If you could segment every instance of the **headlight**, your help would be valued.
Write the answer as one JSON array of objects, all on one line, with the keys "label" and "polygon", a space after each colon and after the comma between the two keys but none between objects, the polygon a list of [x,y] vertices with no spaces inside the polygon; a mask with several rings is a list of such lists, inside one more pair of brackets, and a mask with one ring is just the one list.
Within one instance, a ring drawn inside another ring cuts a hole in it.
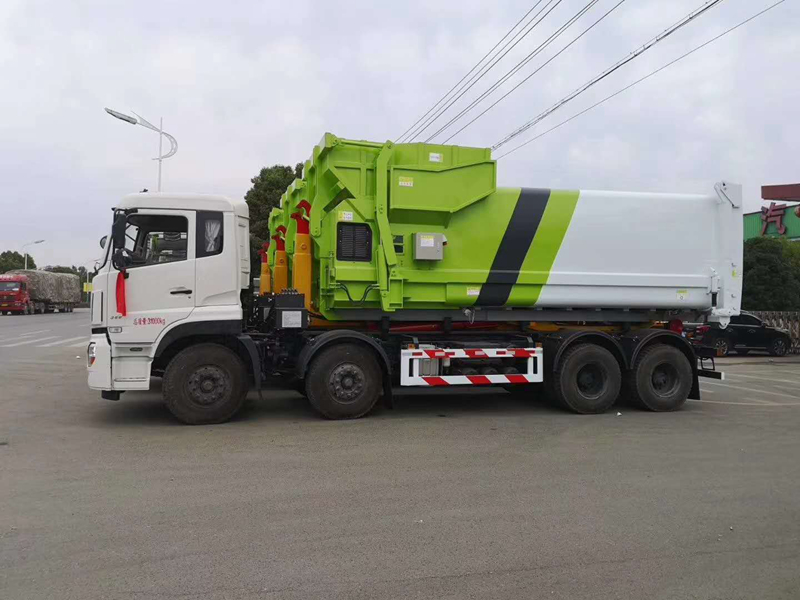
[{"label": "headlight", "polygon": [[87,367],[92,367],[96,359],[96,342],[92,342],[88,345],[87,352]]}]

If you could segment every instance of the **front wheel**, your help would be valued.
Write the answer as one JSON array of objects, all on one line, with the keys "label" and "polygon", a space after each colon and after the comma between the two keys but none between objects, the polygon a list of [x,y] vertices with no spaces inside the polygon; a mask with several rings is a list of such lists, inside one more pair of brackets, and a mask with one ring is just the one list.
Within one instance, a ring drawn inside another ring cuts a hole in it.
[{"label": "front wheel", "polygon": [[322,349],[319,355],[314,359],[305,376],[306,393],[312,406],[325,417],[331,419],[349,419],[363,417],[373,408],[381,394],[382,388],[382,371],[373,352],[364,346],[350,343],[339,344]]},{"label": "front wheel", "polygon": [[781,337],[774,340],[769,348],[769,352],[772,356],[776,356],[781,357],[786,355],[788,351],[789,347],[788,341],[785,338]]},{"label": "front wheel", "polygon": [[564,406],[574,412],[582,414],[593,414],[602,413],[609,409],[617,399],[621,388],[621,372],[617,360],[609,350],[596,344],[584,343],[576,346],[566,351],[553,378],[553,389],[556,399]]},{"label": "front wheel", "polygon": [[241,409],[248,391],[248,373],[241,359],[230,349],[219,344],[207,343],[188,347],[176,355],[168,365],[163,378],[162,392],[165,403],[174,416],[184,423],[193,425],[219,423],[229,420]]},{"label": "front wheel", "polygon": [[644,349],[637,358],[633,368],[628,374],[628,388],[635,403],[645,409],[656,412],[661,412],[677,410],[686,402],[693,383],[693,374],[691,365],[684,354],[675,347],[664,344],[657,344]]},{"label": "front wheel", "polygon": [[714,346],[717,356],[724,357],[728,356],[730,352],[731,348],[730,342],[724,337],[720,337],[715,341]]}]

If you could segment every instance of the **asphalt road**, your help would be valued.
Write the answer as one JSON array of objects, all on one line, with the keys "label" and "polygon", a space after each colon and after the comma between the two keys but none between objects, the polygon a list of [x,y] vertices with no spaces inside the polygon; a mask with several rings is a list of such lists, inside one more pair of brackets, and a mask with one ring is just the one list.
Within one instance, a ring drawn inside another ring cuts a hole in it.
[{"label": "asphalt road", "polygon": [[[158,391],[125,395],[119,403],[106,402],[85,387],[84,349],[69,347],[75,341],[58,344],[0,342],[0,599],[186,598],[191,599],[399,598],[720,599],[800,598],[800,364],[797,359],[735,358],[724,361],[728,380],[704,385],[704,398],[673,414],[650,414],[624,406],[603,416],[578,416],[560,412],[543,403],[502,393],[413,394],[399,399],[396,407],[350,423],[319,420],[296,393],[272,392],[230,424],[207,427],[179,426],[160,403]],[[0,340],[57,335],[66,340],[88,332],[86,313],[0,318]]]}]

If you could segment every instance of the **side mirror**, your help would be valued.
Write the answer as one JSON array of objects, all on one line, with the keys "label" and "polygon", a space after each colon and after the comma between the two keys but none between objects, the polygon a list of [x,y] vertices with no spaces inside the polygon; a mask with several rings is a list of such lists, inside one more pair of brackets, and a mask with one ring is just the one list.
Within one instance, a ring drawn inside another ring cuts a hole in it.
[{"label": "side mirror", "polygon": [[118,213],[114,221],[112,228],[112,236],[113,248],[116,249],[124,248],[125,244],[126,217],[124,213]]},{"label": "side mirror", "polygon": [[107,242],[108,236],[106,235],[101,238],[99,242],[101,248],[105,248]]}]

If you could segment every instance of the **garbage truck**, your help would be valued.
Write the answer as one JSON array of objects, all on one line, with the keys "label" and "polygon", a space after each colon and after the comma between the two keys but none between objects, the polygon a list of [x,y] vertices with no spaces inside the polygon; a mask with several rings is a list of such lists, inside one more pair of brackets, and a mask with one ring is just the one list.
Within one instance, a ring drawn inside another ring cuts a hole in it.
[{"label": "garbage truck", "polygon": [[38,314],[51,313],[57,310],[61,312],[72,312],[74,308],[81,300],[80,278],[75,274],[63,273],[57,273],[41,270],[12,270],[0,275],[0,311],[4,314]]},{"label": "garbage truck", "polygon": [[546,395],[576,414],[603,413],[623,397],[650,411],[672,411],[700,395],[698,377],[723,378],[713,365],[713,351],[694,347],[680,334],[683,321],[725,324],[740,311],[742,255],[742,187],[723,180],[701,195],[498,187],[496,164],[489,149],[416,143],[402,144],[348,140],[326,133],[269,218],[271,243],[262,251],[261,289],[251,290],[248,206],[243,201],[214,195],[141,193],[124,197],[115,207],[105,257],[95,278],[91,300],[92,337],[87,349],[88,385],[113,401],[129,390],[149,390],[152,377],[162,377],[162,399],[181,422],[193,424],[225,422],[240,410],[248,393],[282,387],[298,390],[322,416],[333,419],[362,417],[379,404],[388,405],[406,388],[492,386],[534,398]]}]

